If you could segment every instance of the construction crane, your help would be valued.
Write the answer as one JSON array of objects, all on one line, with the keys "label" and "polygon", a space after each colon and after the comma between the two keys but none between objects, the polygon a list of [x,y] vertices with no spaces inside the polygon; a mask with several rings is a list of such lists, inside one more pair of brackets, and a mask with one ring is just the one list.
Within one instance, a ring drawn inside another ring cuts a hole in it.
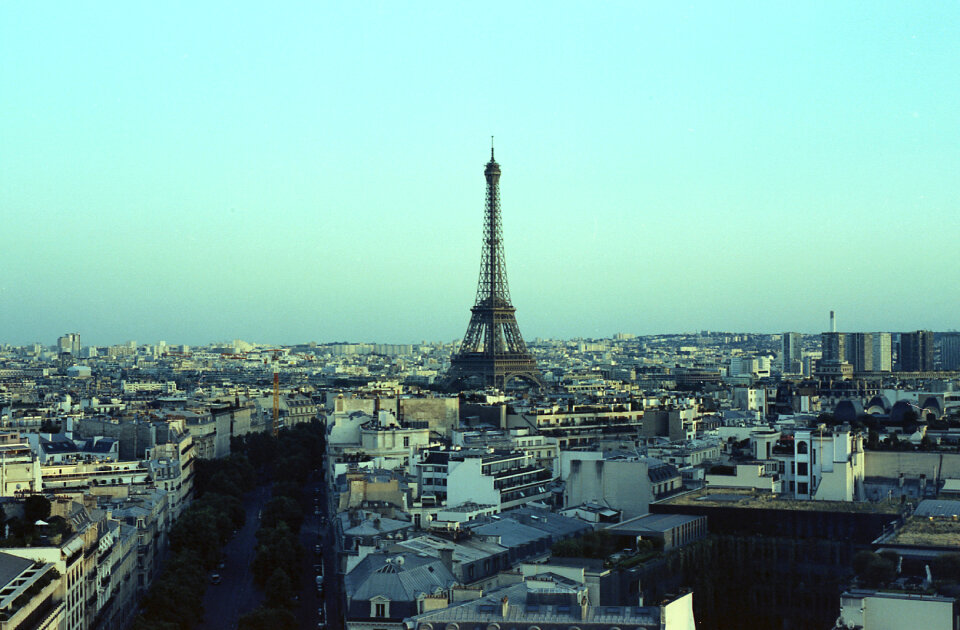
[{"label": "construction crane", "polygon": [[274,389],[273,398],[273,417],[272,432],[275,439],[278,435],[279,429],[279,366],[277,362],[277,356],[275,353],[273,360],[273,385]]},{"label": "construction crane", "polygon": [[263,352],[272,352],[273,372],[273,412],[272,433],[274,437],[278,437],[279,427],[279,355],[285,350],[278,348],[264,349]]}]

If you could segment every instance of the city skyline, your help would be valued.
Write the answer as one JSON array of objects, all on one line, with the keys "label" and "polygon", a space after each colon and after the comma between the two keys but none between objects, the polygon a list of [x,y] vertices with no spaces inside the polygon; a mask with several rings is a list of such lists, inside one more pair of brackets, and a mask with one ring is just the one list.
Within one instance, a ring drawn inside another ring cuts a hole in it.
[{"label": "city skyline", "polygon": [[0,7],[0,77],[9,88],[0,104],[0,198],[4,237],[0,257],[0,342],[50,344],[68,330],[101,345],[135,339],[201,344],[217,339],[267,339],[277,342],[457,340],[476,287],[483,220],[483,166],[491,133],[503,168],[503,231],[514,306],[525,338],[565,338],[710,330],[822,333],[834,308],[842,331],[955,330],[958,299],[937,270],[960,264],[960,253],[947,236],[955,218],[960,151],[951,139],[960,119],[960,88],[954,80],[960,7],[719,4],[694,9],[659,5],[592,6],[569,4],[524,6],[319,7],[292,3],[260,13],[247,6],[175,6],[166,10],[105,4],[75,5],[49,13],[30,5]]}]

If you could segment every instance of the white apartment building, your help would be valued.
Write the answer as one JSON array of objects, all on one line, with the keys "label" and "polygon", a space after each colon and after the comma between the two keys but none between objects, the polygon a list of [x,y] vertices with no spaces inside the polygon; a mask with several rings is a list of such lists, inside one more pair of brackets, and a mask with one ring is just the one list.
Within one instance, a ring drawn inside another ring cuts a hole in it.
[{"label": "white apartment building", "polygon": [[553,472],[538,465],[532,456],[524,452],[463,450],[459,451],[427,451],[417,466],[421,499],[432,496],[437,503],[452,506],[468,503],[496,506],[498,510],[510,509],[534,501],[543,501],[552,496],[548,487],[557,477]]},{"label": "white apartment building", "polygon": [[785,492],[799,499],[835,501],[854,501],[863,497],[863,483],[865,475],[865,459],[862,435],[845,430],[801,430],[794,434],[793,454],[774,453],[774,458],[780,460]]}]

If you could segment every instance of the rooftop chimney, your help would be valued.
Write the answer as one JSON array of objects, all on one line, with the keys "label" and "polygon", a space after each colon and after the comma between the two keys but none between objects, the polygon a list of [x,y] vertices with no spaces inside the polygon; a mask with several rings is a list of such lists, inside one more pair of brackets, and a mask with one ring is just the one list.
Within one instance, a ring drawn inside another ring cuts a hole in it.
[{"label": "rooftop chimney", "polygon": [[506,619],[508,615],[509,607],[509,600],[507,596],[503,596],[501,603],[501,614],[504,619]]},{"label": "rooftop chimney", "polygon": [[835,313],[832,309],[830,312],[830,331],[835,333],[837,331],[836,326],[836,322]]},{"label": "rooftop chimney", "polygon": [[445,547],[440,549],[440,558],[442,562],[451,574],[453,573],[453,558],[454,552],[452,548]]}]

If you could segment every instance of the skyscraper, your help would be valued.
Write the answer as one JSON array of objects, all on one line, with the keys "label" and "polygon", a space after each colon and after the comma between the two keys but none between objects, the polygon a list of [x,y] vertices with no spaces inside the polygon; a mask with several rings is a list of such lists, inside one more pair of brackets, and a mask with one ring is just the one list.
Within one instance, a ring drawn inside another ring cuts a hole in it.
[{"label": "skyscraper", "polygon": [[822,362],[841,362],[846,360],[847,354],[847,334],[834,331],[821,333],[822,357]]},{"label": "skyscraper", "polygon": [[915,372],[934,370],[933,358],[934,352],[933,331],[918,330],[914,332],[900,334],[900,353],[899,357],[900,371]]},{"label": "skyscraper", "polygon": [[58,338],[57,349],[60,354],[68,353],[75,357],[79,357],[81,346],[79,333],[68,333]]},{"label": "skyscraper", "polygon": [[941,360],[941,368],[945,370],[960,370],[960,333],[954,332],[951,332],[942,334],[941,341],[941,350],[940,354]]},{"label": "skyscraper", "polygon": [[873,333],[874,337],[873,342],[873,371],[880,372],[888,372],[892,371],[892,352],[891,333],[885,332]]},{"label": "skyscraper", "polygon": [[[802,355],[801,348],[802,334],[794,332],[783,333],[782,344],[782,352],[781,356],[783,373],[792,374],[802,372]],[[800,363],[800,368],[796,367],[796,363]]]},{"label": "skyscraper", "polygon": [[873,363],[873,333],[848,333],[846,346],[847,352],[847,359],[853,366],[855,372],[870,372],[874,370]]}]

